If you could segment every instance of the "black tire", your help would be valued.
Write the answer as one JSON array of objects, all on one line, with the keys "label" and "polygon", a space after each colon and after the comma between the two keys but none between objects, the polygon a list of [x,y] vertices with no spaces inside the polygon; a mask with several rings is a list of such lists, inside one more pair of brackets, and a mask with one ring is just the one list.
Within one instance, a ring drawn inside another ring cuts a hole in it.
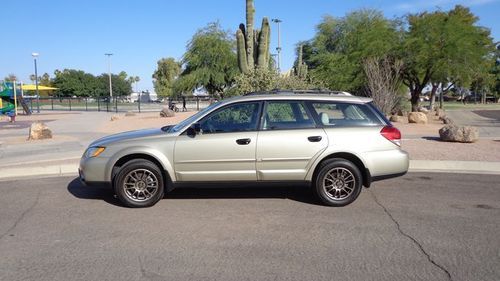
[{"label": "black tire", "polygon": [[143,159],[136,159],[125,163],[116,174],[113,187],[116,195],[123,205],[133,208],[151,207],[164,197],[164,180],[159,167],[150,161]]},{"label": "black tire", "polygon": [[314,180],[314,184],[313,188],[316,194],[323,204],[330,206],[337,207],[345,206],[356,200],[362,189],[362,175],[356,165],[349,161],[341,158],[334,158],[325,161],[318,166],[318,171]]}]

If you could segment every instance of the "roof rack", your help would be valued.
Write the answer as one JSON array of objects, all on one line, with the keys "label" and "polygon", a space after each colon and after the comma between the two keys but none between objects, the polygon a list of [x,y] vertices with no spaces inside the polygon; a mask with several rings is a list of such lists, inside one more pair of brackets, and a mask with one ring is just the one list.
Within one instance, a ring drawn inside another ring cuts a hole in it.
[{"label": "roof rack", "polygon": [[350,93],[342,91],[336,91],[319,89],[307,90],[290,90],[276,89],[272,89],[274,90],[266,91],[253,92],[249,93],[243,95],[246,96],[260,95],[279,94],[313,94],[330,95],[334,95],[353,96]]}]

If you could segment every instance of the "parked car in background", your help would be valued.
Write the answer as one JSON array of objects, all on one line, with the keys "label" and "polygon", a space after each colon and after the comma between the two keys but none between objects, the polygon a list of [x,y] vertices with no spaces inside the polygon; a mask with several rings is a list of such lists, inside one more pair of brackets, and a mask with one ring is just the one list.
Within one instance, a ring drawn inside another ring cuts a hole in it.
[{"label": "parked car in background", "polygon": [[370,99],[337,92],[316,92],[310,93],[274,92],[270,93],[256,93],[224,100],[213,104],[176,125],[156,129],[127,132],[102,138],[92,143],[85,152],[80,162],[80,179],[87,184],[103,183],[112,188],[121,202],[128,207],[148,207],[158,202],[167,191],[184,186],[203,187],[228,183],[233,186],[238,186],[242,183],[262,184],[277,183],[303,183],[312,186],[319,199],[325,204],[331,206],[344,206],[355,201],[364,186],[369,187],[373,181],[403,175],[408,171],[409,155],[400,148],[401,134],[372,103]]}]

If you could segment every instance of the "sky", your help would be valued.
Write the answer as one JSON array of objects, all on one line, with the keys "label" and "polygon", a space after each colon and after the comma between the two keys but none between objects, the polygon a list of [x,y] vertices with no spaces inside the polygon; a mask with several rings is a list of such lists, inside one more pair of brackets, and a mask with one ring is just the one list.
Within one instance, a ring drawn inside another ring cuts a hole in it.
[{"label": "sky", "polygon": [[[211,22],[218,21],[224,29],[234,32],[240,23],[245,21],[245,0],[214,0],[210,1],[194,0],[91,0],[69,1],[65,0],[23,1],[11,1],[1,0],[0,26],[3,30],[0,43],[0,80],[12,73],[26,83],[30,82],[29,77],[34,71],[33,52],[40,53],[37,61],[39,77],[47,71],[53,78],[54,69],[77,69],[97,75],[108,72],[108,62],[105,53],[111,53],[111,72],[116,73],[123,71],[132,76],[139,76],[141,80],[137,85],[139,90],[153,90],[152,75],[160,58],[173,57],[180,60],[186,49],[187,43],[196,31]],[[448,10],[459,4],[470,7],[473,13],[480,18],[479,25],[489,28],[494,41],[500,41],[500,0],[465,0],[461,1],[441,0],[383,0],[375,1],[287,0],[255,0],[255,26],[260,27],[263,16],[281,19],[282,71],[291,68],[295,57],[295,46],[299,41],[311,39],[315,33],[315,27],[324,15],[343,17],[346,13],[363,8],[372,8],[380,10],[389,18],[404,16],[405,14],[438,9]],[[277,41],[277,25],[272,23],[271,53],[276,53]]]}]

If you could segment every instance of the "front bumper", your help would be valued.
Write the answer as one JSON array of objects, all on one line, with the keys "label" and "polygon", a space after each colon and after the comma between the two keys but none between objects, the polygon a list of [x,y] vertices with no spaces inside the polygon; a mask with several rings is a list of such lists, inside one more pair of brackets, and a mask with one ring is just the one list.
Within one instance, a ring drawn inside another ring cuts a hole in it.
[{"label": "front bumper", "polygon": [[100,157],[92,157],[90,158],[83,158],[80,160],[79,171],[79,176],[83,184],[90,185],[93,183],[110,183],[111,179],[107,175],[107,168],[108,158]]}]

